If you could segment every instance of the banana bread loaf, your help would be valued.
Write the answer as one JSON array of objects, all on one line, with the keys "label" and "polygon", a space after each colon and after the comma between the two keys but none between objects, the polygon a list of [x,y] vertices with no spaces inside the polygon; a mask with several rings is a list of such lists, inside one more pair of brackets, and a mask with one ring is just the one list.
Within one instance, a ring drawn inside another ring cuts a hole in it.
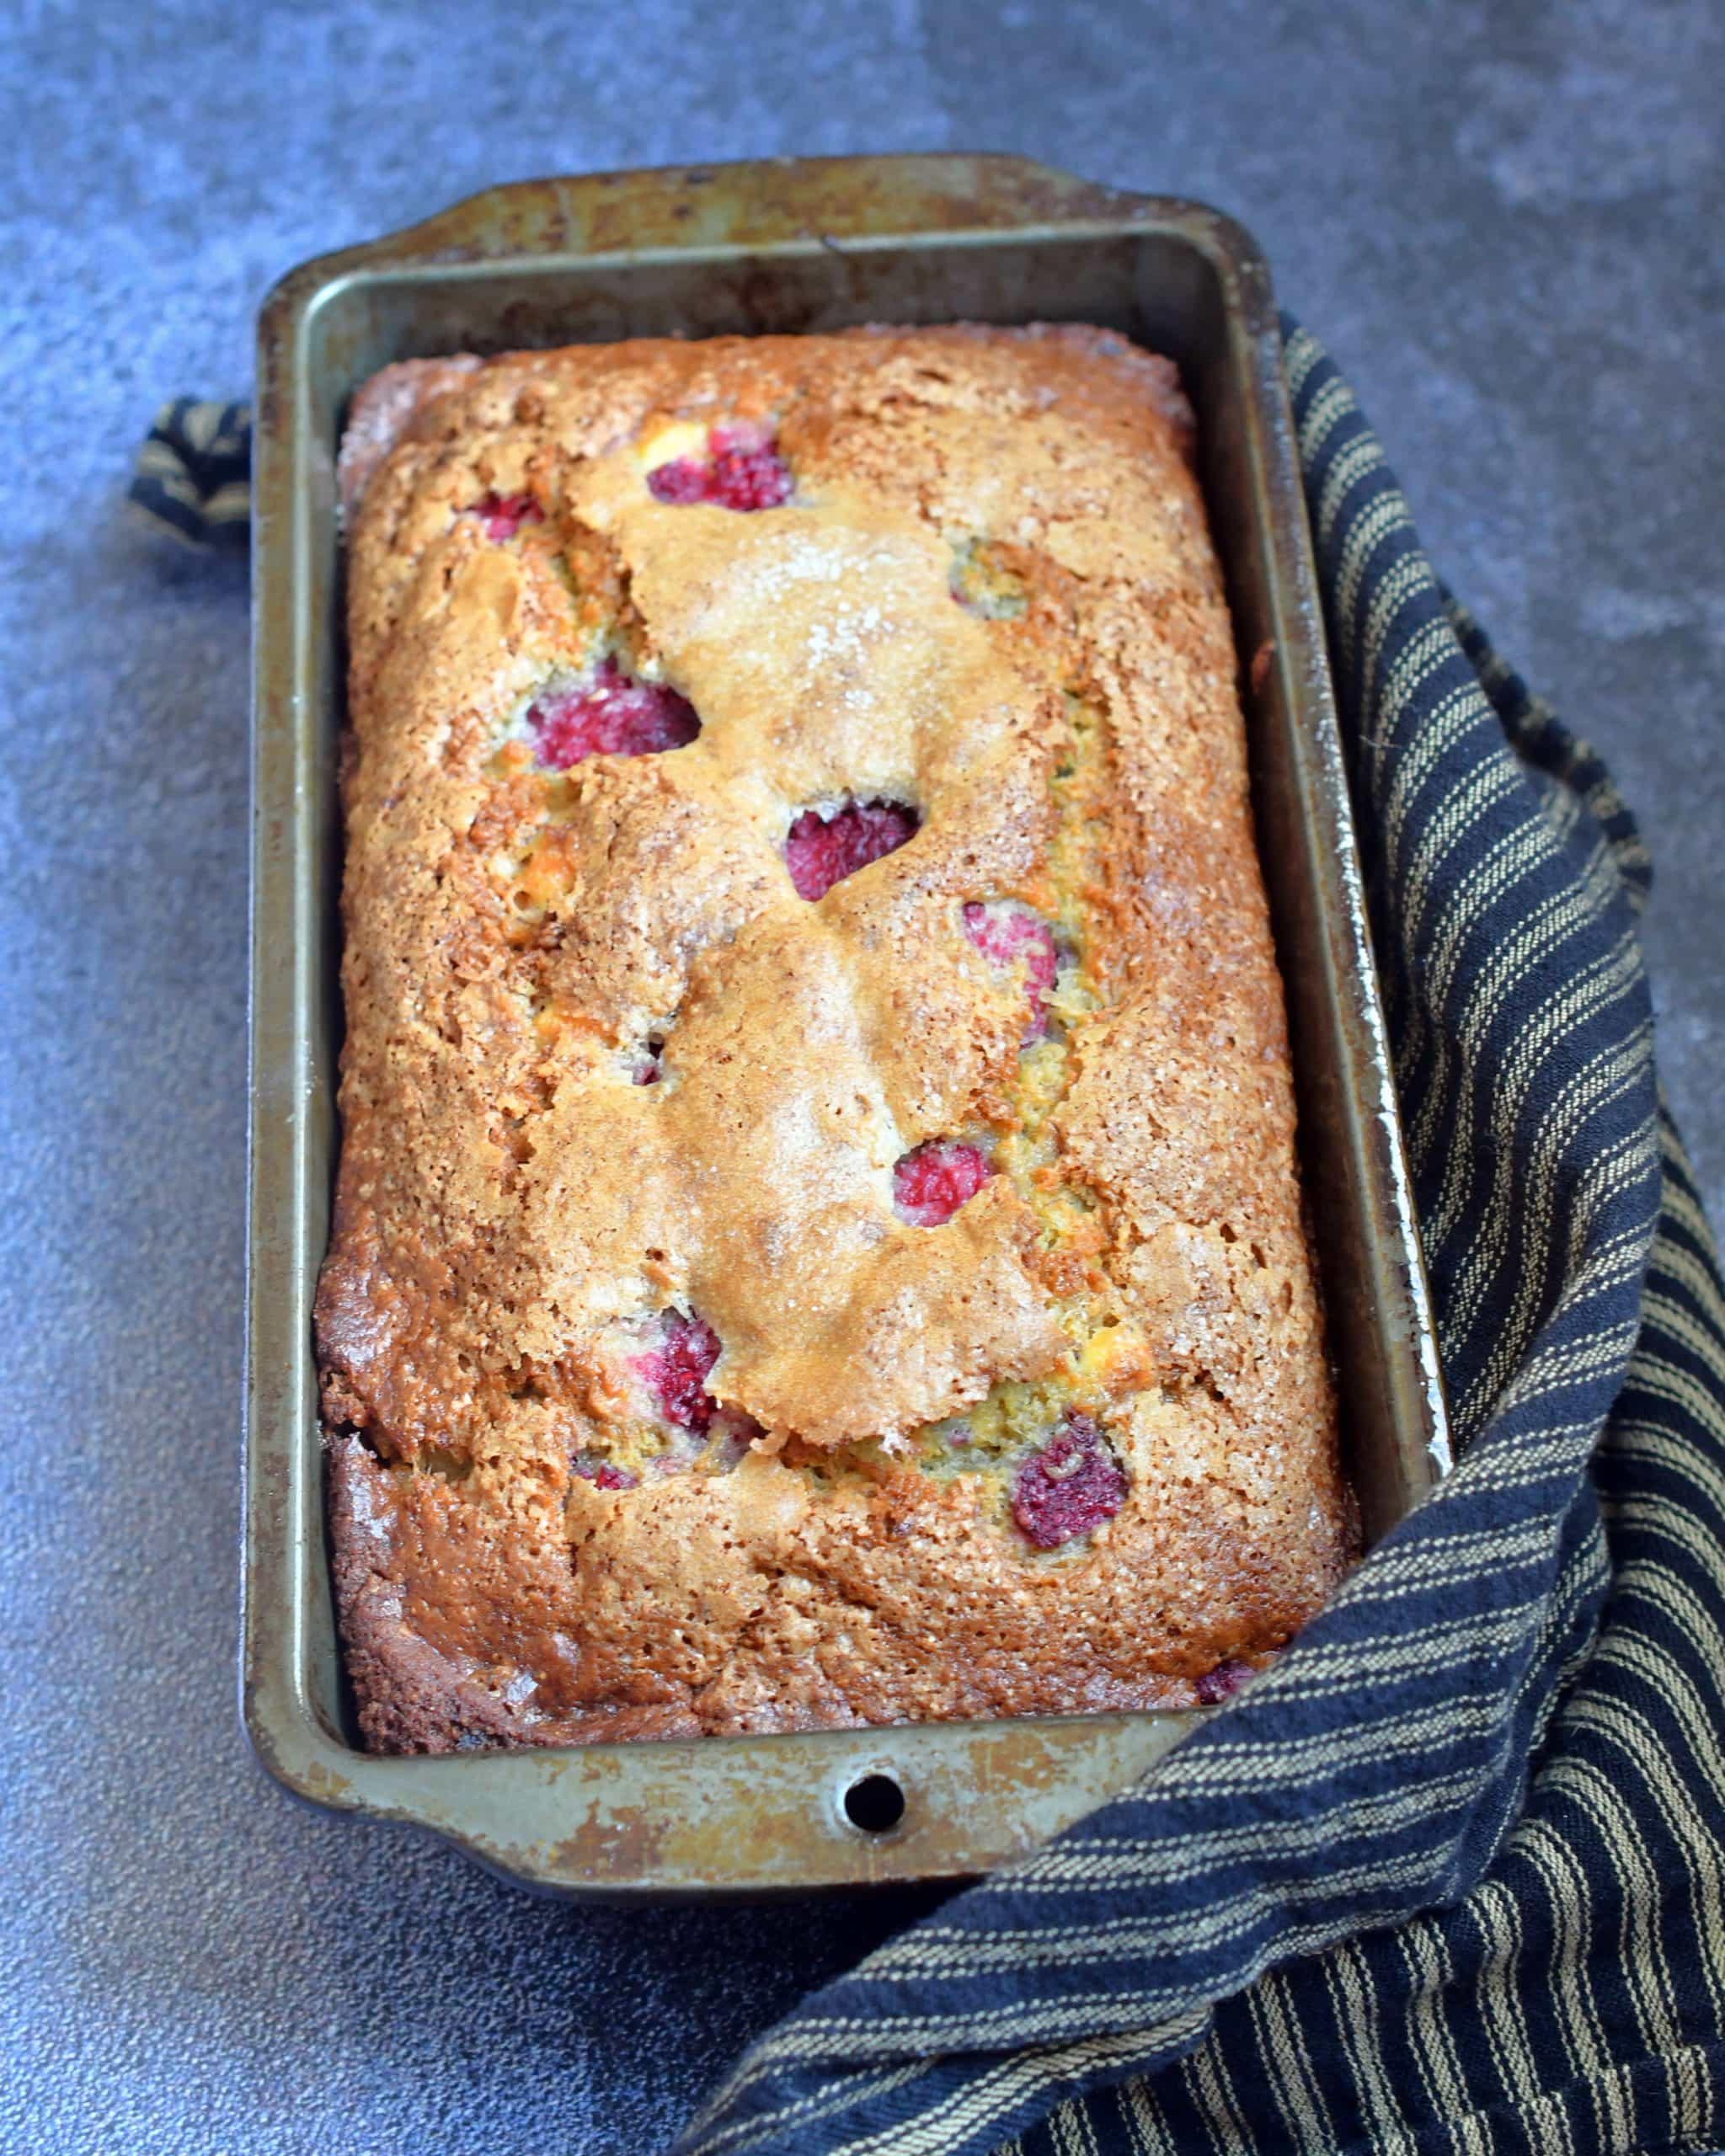
[{"label": "banana bread loaf", "polygon": [[649,341],[391,367],[360,393],[341,454],[350,542],[341,1159],[317,1315],[337,1593],[365,1739],[384,1749],[601,1740],[1191,1704],[1220,1698],[1318,1608],[1350,1559],[1353,1531],[1298,1181],[1283,1006],[1253,843],[1231,630],[1191,462],[1192,420],[1172,366],[1101,329],[956,328],[691,343]]}]

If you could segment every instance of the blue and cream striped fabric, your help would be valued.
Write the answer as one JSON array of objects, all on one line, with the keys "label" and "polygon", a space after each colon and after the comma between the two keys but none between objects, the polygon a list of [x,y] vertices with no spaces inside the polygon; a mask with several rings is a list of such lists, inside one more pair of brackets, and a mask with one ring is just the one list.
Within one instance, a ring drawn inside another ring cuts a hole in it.
[{"label": "blue and cream striped fabric", "polygon": [[127,499],[153,528],[194,548],[243,546],[248,542],[250,523],[251,414],[249,406],[181,397],[163,404],[136,456]]},{"label": "blue and cream striped fabric", "polygon": [[1725,2143],[1725,1314],[1715,1259],[1674,1132],[1660,1121],[1636,917],[1648,888],[1648,858],[1603,767],[1508,670],[1435,581],[1380,448],[1336,369],[1292,323],[1285,347],[1407,1136],[1461,1460],[1442,1490],[1377,1550],[1278,1666],[1135,1790],[905,1932],[757,2042],[686,2132],[684,2156],[1180,2156],[1209,2151],[1650,2151]]}]

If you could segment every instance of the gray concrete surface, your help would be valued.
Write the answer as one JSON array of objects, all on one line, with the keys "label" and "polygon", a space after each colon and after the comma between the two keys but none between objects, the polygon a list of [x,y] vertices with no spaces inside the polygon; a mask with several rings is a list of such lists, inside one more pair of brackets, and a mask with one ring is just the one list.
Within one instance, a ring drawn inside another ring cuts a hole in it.
[{"label": "gray concrete surface", "polygon": [[243,1165],[247,589],[241,567],[165,559],[122,520],[118,498],[133,443],[164,393],[244,387],[256,302],[295,259],[402,223],[494,179],[545,171],[786,152],[1013,147],[1119,184],[1197,194],[1234,210],[1266,243],[1283,294],[1343,360],[1395,456],[1435,558],[1514,655],[1609,754],[1652,839],[1660,878],[1648,931],[1667,1080],[1717,1210],[1725,1190],[1725,939],[1719,932],[1725,481],[1717,380],[1725,248],[1717,111],[1725,28],[1718,7],[1632,0],[1396,8],[1354,0],[1124,6],[892,0],[867,12],[662,3],[616,9],[379,0],[275,9],[23,0],[0,31],[5,376],[14,471],[0,601],[0,1159],[5,1193],[3,1575],[5,1882],[0,1903],[0,2146],[11,2152],[652,2152],[749,2034],[903,1919],[911,1904],[845,1900],[761,1913],[592,1913],[530,1901],[438,1848],[294,1809],[252,1767],[233,1704]]}]

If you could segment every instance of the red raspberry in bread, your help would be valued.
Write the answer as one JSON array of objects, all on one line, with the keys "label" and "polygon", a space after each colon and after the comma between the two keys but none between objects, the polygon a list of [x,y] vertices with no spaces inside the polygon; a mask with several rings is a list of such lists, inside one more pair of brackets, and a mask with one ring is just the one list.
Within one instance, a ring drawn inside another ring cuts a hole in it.
[{"label": "red raspberry in bread", "polygon": [[648,475],[649,488],[657,500],[673,504],[706,503],[743,512],[778,508],[790,498],[792,478],[769,430],[742,422],[714,426],[709,432],[707,459],[681,457],[656,467]]},{"label": "red raspberry in bread", "polygon": [[719,1356],[720,1344],[712,1328],[698,1317],[668,1309],[659,1319],[659,1343],[647,1353],[634,1359],[633,1368],[643,1378],[666,1420],[681,1428],[705,1433],[720,1405],[705,1390],[705,1380]]},{"label": "red raspberry in bread", "polygon": [[964,928],[969,941],[997,971],[1010,974],[1021,970],[1033,1011],[1023,1039],[1026,1045],[1040,1038],[1047,1029],[1047,1017],[1044,1005],[1055,979],[1059,960],[1055,933],[1048,923],[1028,908],[1008,899],[966,903],[963,910]]},{"label": "red raspberry in bread", "polygon": [[542,694],[527,712],[526,729],[541,766],[563,771],[595,755],[641,755],[681,747],[696,739],[701,723],[689,702],[668,686],[635,680],[625,675],[612,659],[605,659],[590,684]]},{"label": "red raspberry in bread", "polygon": [[512,538],[524,523],[542,521],[543,512],[531,494],[522,494],[505,497],[489,491],[466,512],[479,518],[487,539],[499,542]]},{"label": "red raspberry in bread", "polygon": [[1087,1534],[1119,1511],[1126,1494],[1126,1477],[1092,1417],[1076,1412],[1069,1413],[1052,1439],[1023,1462],[1013,1485],[1011,1509],[1021,1532],[1039,1548],[1054,1548]]},{"label": "red raspberry in bread", "polygon": [[592,1482],[600,1488],[610,1491],[630,1490],[638,1486],[638,1476],[590,1454],[577,1454],[571,1463],[573,1471],[577,1476]]},{"label": "red raspberry in bread", "polygon": [[838,882],[905,845],[918,829],[917,814],[906,805],[888,801],[845,803],[827,819],[811,808],[792,823],[786,842],[786,862],[794,889],[804,899],[816,900]]},{"label": "red raspberry in bread", "polygon": [[701,503],[708,499],[708,467],[694,458],[678,458],[657,466],[648,475],[648,487],[654,499],[668,505],[685,505]]},{"label": "red raspberry in bread", "polygon": [[900,1217],[911,1225],[931,1227],[944,1225],[984,1185],[992,1171],[985,1155],[975,1145],[955,1139],[936,1139],[925,1143],[902,1156],[894,1166],[894,1203]]}]

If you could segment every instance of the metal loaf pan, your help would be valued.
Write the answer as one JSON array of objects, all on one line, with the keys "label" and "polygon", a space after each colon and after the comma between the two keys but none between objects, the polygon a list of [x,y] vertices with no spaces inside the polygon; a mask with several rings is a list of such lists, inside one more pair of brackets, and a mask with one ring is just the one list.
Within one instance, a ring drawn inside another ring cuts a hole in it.
[{"label": "metal loaf pan", "polygon": [[[1140,1777],[1202,1715],[1171,1711],[403,1758],[360,1753],[348,1719],[326,1553],[310,1308],[326,1238],[337,1136],[336,744],[344,707],[334,454],[349,397],[378,367],[404,357],[676,334],[814,332],[871,322],[1082,320],[1109,325],[1178,360],[1199,415],[1204,490],[1230,587],[1247,702],[1260,842],[1290,1008],[1306,1175],[1345,1415],[1345,1444],[1370,1543],[1418,1503],[1448,1462],[1443,1400],[1376,993],[1268,278],[1261,254],[1236,224],[1194,203],[1110,191],[1011,157],[937,156],[763,163],[537,181],[491,189],[405,232],[307,264],[275,288],[261,313],[256,446],[252,1100],[243,1678],[245,1720],[262,1761],[289,1790],[333,1809],[418,1824],[526,1883],[564,1892],[614,1896],[764,1891],[977,1875],[1023,1850]],[[886,1775],[903,1791],[903,1817],[879,1833],[852,1824],[844,1793],[865,1775]]]}]

